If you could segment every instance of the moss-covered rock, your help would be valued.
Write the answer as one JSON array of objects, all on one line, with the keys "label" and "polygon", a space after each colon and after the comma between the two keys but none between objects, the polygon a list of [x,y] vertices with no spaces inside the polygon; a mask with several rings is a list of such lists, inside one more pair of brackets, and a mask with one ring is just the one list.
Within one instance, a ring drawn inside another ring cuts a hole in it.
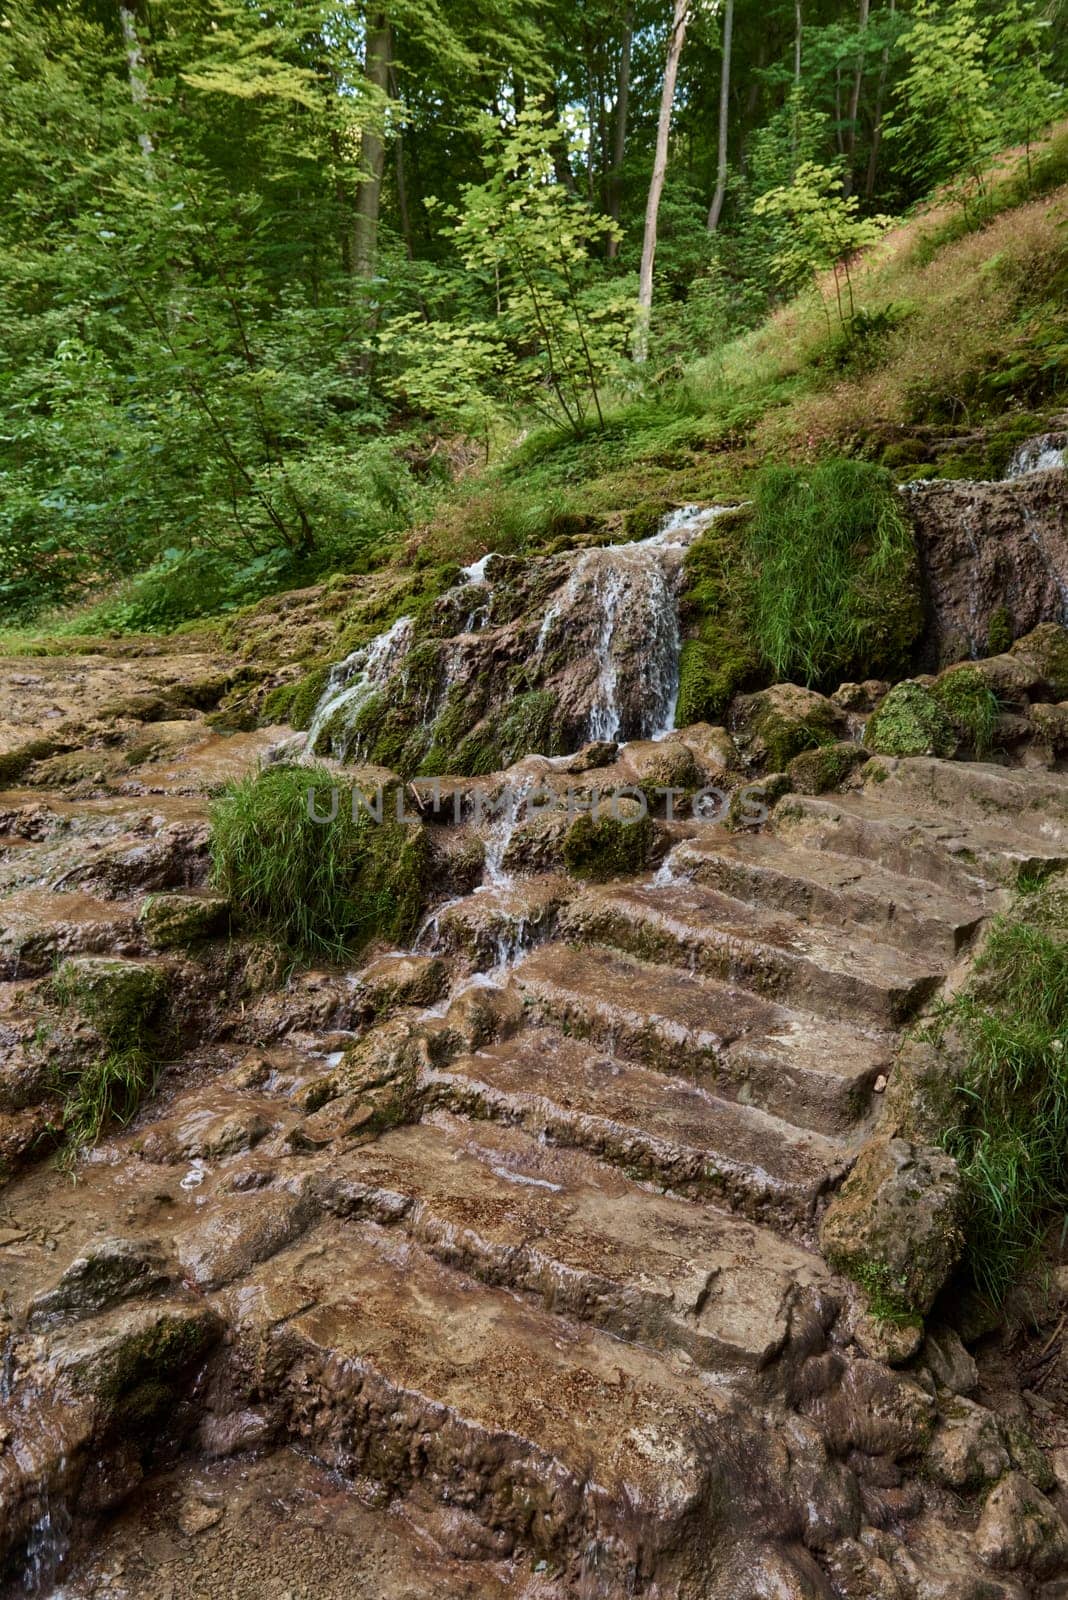
[{"label": "moss-covered rock", "polygon": [[7,785],[17,783],[35,762],[48,759],[66,747],[47,739],[33,739],[11,749],[0,753],[0,785]]},{"label": "moss-covered rock", "polygon": [[733,790],[730,796],[725,824],[730,831],[741,831],[760,827],[767,821],[773,806],[792,789],[791,780],[785,772],[769,773],[761,779],[746,784]]},{"label": "moss-covered rock", "polygon": [[988,654],[995,655],[1009,651],[1014,639],[1014,628],[1012,614],[1004,604],[994,609],[990,616],[988,624],[987,647]]},{"label": "moss-covered rock", "polygon": [[889,1318],[925,1316],[959,1258],[965,1242],[961,1225],[963,1201],[961,1180],[954,1159],[935,1148],[894,1138],[871,1141],[861,1152],[852,1171],[824,1214],[820,1229],[820,1245],[831,1267],[854,1279],[864,1290],[874,1311]]},{"label": "moss-covered rock", "polygon": [[738,697],[732,704],[731,712],[738,742],[745,741],[746,752],[751,762],[777,772],[785,771],[790,761],[801,752],[836,742],[844,727],[842,714],[830,700],[812,690],[791,684],[777,684],[756,694]]},{"label": "moss-covered rock", "polygon": [[1058,758],[1068,754],[1068,702],[1056,705],[1037,703],[1029,708],[1028,715],[1035,742],[1048,751],[1051,757]]},{"label": "moss-covered rock", "polygon": [[952,757],[958,748],[959,736],[949,715],[931,691],[915,680],[906,680],[894,686],[866,726],[864,740],[866,747],[875,753],[894,756],[927,756]]},{"label": "moss-covered rock", "polygon": [[566,869],[572,876],[591,881],[600,881],[636,873],[644,869],[654,849],[657,837],[655,824],[648,815],[595,817],[587,813],[575,819],[566,832],[563,842],[563,858]]},{"label": "moss-covered rock", "polygon": [[138,917],[149,945],[155,949],[186,948],[226,933],[230,920],[230,903],[225,897],[208,893],[162,893],[148,896]]},{"label": "moss-covered rock", "polygon": [[990,687],[984,674],[978,668],[968,665],[950,667],[939,676],[931,687],[931,694],[948,716],[961,743],[981,759],[991,753],[1000,706],[998,698]]},{"label": "moss-covered rock", "polygon": [[1035,671],[1039,687],[1050,700],[1057,702],[1068,699],[1068,630],[1054,623],[1044,623],[1015,642],[1009,653],[1014,657],[1023,659]]},{"label": "moss-covered rock", "polygon": [[155,964],[114,957],[92,955],[66,958],[58,967],[50,985],[52,998],[62,1006],[74,1008],[101,1036],[109,1046],[120,1047],[132,1038],[137,1037],[155,1020],[165,999],[167,984],[165,971]]},{"label": "moss-covered rock", "polygon": [[803,794],[816,795],[838,787],[855,769],[867,759],[867,754],[863,747],[848,741],[839,741],[802,752],[791,760],[786,770],[792,789]]}]

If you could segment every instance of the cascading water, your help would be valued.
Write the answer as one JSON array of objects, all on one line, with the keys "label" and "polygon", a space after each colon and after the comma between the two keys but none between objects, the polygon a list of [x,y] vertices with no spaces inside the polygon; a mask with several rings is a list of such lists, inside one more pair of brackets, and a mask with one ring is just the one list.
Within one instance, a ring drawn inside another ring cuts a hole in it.
[{"label": "cascading water", "polygon": [[1046,434],[1026,441],[1017,448],[1004,477],[1009,480],[1039,472],[1065,467],[1067,451],[1063,434]]},{"label": "cascading water", "polygon": [[411,641],[413,624],[411,617],[403,616],[395,621],[389,629],[355,651],[331,669],[326,686],[314,713],[305,744],[306,755],[313,757],[320,734],[336,713],[343,709],[354,711],[385,683],[407,651]]}]

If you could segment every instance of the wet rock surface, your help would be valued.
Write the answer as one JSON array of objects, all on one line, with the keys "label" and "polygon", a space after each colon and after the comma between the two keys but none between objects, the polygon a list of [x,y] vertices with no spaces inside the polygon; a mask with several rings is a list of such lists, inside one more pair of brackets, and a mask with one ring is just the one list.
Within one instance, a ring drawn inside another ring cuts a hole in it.
[{"label": "wet rock surface", "polygon": [[[791,795],[752,833],[656,810],[654,859],[638,876],[594,882],[566,873],[562,843],[519,820],[477,819],[462,784],[460,813],[424,821],[441,845],[443,896],[410,952],[371,948],[359,969],[293,970],[207,888],[206,817],[216,787],[287,744],[286,728],[223,736],[190,707],[188,736],[163,736],[134,768],[103,745],[101,776],[27,785],[1,796],[9,958],[0,1014],[5,1052],[0,1129],[8,1182],[0,1198],[4,1374],[0,1413],[0,1486],[7,1591],[114,1596],[485,1596],[750,1600],[754,1596],[1018,1599],[1060,1579],[1063,1497],[1042,1458],[995,1417],[961,1342],[937,1328],[913,1354],[878,1350],[853,1283],[829,1269],[815,1243],[845,1181],[860,1188],[900,1033],[955,967],[1023,864],[1068,861],[1068,799],[1055,772],[887,758],[843,792]],[[54,1001],[57,952],[84,984],[162,973],[156,1092],[61,1177],[47,1158],[62,1116],[49,1071],[90,1058],[99,1023]],[[741,783],[746,753],[724,730],[699,727],[660,741],[602,741],[575,770],[532,759],[520,774],[547,784]],[[1056,651],[1010,657],[1025,675],[1055,687]],[[935,1282],[913,1240],[908,1268]]]}]

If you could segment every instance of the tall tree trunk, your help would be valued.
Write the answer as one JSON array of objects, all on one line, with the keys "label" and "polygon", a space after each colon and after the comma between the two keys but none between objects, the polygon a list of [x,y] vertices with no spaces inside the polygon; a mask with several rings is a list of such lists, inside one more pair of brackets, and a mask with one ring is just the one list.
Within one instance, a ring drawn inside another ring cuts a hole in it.
[{"label": "tall tree trunk", "polygon": [[[128,79],[132,101],[143,119],[148,101],[145,62],[137,29],[137,19],[133,8],[119,4],[119,16],[122,30],[127,66]],[[153,142],[147,127],[143,125],[138,134],[138,142],[147,165],[151,167],[154,150]]]},{"label": "tall tree trunk", "polygon": [[707,220],[708,232],[715,232],[718,226],[726,194],[728,163],[729,102],[734,0],[726,0],[724,15],[720,88],[716,186]]},{"label": "tall tree trunk", "polygon": [[[614,119],[612,162],[609,190],[609,215],[618,222],[621,208],[622,190],[622,168],[625,155],[630,81],[634,4],[628,4],[625,17],[620,56]],[[609,236],[607,247],[608,259],[614,259],[618,251],[618,239]]]},{"label": "tall tree trunk", "polygon": [[[404,143],[402,127],[398,126],[394,147],[395,179],[397,198],[398,216],[406,254],[409,260],[414,259],[414,250],[407,194],[407,182]],[[395,72],[390,66],[389,75],[389,91],[391,96],[396,102],[400,99]]]},{"label": "tall tree trunk", "polygon": [[[870,200],[874,194],[882,134],[883,111],[889,67],[891,45],[889,38],[882,52],[873,119],[872,141],[869,157],[866,181],[866,197]],[[895,0],[889,0],[889,16],[894,17],[896,8]]]},{"label": "tall tree trunk", "polygon": [[637,312],[632,342],[632,357],[638,364],[647,358],[653,289],[653,273],[656,249],[659,206],[666,175],[670,128],[678,66],[690,15],[690,0],[674,0],[673,18],[669,35],[654,154],[653,169],[648,193],[640,270]]},{"label": "tall tree trunk", "polygon": [[[354,275],[366,279],[373,278],[376,266],[378,223],[385,158],[385,133],[377,124],[364,131],[361,142],[361,165],[363,169],[356,193],[352,256]],[[391,42],[391,28],[384,12],[374,12],[368,15],[365,51],[364,75],[368,83],[384,97],[388,91]]]},{"label": "tall tree trunk", "polygon": [[870,0],[859,0],[859,32],[861,40],[848,107],[848,130],[846,148],[847,163],[843,183],[843,194],[849,196],[853,186],[853,159],[855,151],[860,97],[864,73],[864,59],[863,38],[868,28],[870,9]]},{"label": "tall tree trunk", "polygon": [[802,66],[802,39],[803,33],[802,0],[795,0],[795,29],[794,52],[794,90],[799,90],[801,86]]}]

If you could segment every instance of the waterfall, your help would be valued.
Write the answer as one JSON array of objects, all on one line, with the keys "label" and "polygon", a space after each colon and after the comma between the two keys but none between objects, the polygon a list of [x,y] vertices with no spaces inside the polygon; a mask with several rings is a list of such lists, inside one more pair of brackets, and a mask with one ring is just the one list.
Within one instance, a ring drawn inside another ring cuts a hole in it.
[{"label": "waterfall", "polygon": [[1046,434],[1026,441],[1018,447],[1012,458],[1005,476],[1009,480],[1035,473],[1064,467],[1066,463],[1066,448],[1064,435]]},{"label": "waterfall", "polygon": [[402,616],[395,621],[390,628],[356,650],[331,669],[326,686],[315,710],[305,743],[306,757],[313,758],[320,733],[336,712],[346,706],[354,711],[383,685],[406,652],[411,641],[413,623],[410,617]]}]

